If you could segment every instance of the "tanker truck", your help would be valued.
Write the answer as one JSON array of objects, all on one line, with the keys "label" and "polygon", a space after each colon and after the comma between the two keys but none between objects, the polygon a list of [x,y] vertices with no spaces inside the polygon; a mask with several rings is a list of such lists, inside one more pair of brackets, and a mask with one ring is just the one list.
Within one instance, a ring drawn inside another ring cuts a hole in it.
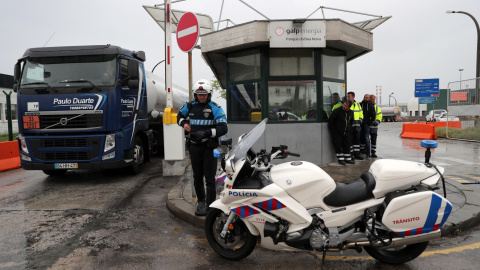
[{"label": "tanker truck", "polygon": [[[153,154],[162,149],[163,141],[163,125],[161,116],[165,108],[166,96],[164,80],[160,77],[146,71],[144,67],[145,55],[144,51],[132,51],[108,44],[107,45],[28,48],[14,67],[14,89],[17,93],[19,136],[18,136],[21,164],[25,170],[40,170],[49,175],[56,176],[65,174],[67,170],[77,169],[108,169],[129,167],[133,173],[138,173]],[[177,86],[173,86],[173,104],[176,111],[188,100],[188,92]]]},{"label": "tanker truck", "polygon": [[386,106],[380,106],[381,112],[382,110],[383,117],[382,121],[385,122],[390,122],[397,121],[397,118],[401,116],[401,109],[400,107]]}]

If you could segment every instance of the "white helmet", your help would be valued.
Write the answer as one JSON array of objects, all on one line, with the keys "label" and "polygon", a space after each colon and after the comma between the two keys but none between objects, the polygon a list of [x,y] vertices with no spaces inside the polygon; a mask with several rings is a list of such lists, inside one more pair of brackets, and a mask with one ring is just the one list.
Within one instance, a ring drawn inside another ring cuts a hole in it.
[{"label": "white helmet", "polygon": [[212,94],[213,89],[210,82],[209,81],[205,79],[201,79],[201,80],[196,81],[192,87],[193,93],[196,94]]}]

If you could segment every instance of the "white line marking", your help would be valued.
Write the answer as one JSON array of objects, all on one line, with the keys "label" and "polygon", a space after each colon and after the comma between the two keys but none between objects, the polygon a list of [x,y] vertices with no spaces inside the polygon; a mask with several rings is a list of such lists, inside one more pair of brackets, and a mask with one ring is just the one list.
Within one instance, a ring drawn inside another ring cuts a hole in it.
[{"label": "white line marking", "polygon": [[178,38],[181,38],[186,36],[189,35],[196,33],[197,33],[198,29],[197,31],[197,26],[195,25],[196,26],[192,26],[188,28],[182,30],[178,32]]}]

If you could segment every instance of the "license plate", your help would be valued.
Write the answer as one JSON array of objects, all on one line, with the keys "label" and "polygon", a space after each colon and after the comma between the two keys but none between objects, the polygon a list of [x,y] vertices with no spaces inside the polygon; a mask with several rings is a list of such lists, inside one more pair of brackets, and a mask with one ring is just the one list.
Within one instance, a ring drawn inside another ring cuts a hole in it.
[{"label": "license plate", "polygon": [[55,163],[54,166],[55,164],[55,169],[74,169],[78,168],[78,163]]}]

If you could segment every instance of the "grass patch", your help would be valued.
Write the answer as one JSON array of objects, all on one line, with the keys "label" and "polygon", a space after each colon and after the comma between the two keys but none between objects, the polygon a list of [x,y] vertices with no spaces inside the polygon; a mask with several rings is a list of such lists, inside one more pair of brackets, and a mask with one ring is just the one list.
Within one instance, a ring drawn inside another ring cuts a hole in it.
[{"label": "grass patch", "polygon": [[[0,134],[0,142],[5,142],[9,140],[8,135],[9,134]],[[16,136],[20,133],[13,133],[13,135],[12,139],[15,140],[16,140]]]},{"label": "grass patch", "polygon": [[[448,137],[451,138],[462,139],[471,140],[475,140],[480,141],[480,128],[478,127],[467,127],[469,128],[461,129],[449,128],[448,131]],[[440,128],[436,128],[436,133],[438,137],[446,137],[446,127],[442,127]]]}]

